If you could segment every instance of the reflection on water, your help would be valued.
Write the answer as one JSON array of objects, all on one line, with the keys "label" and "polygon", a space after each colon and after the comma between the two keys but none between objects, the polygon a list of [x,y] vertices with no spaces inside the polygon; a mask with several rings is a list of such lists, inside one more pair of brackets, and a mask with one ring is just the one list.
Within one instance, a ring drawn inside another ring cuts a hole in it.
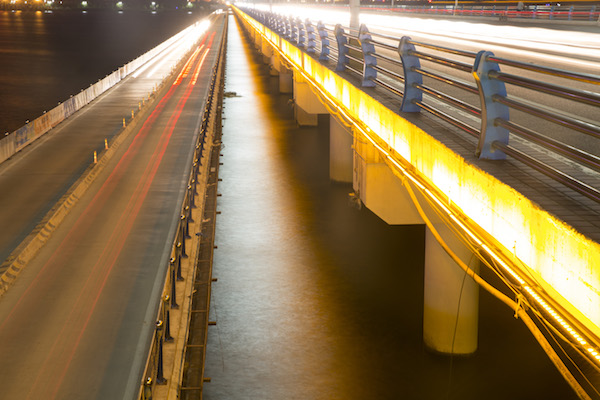
[{"label": "reflection on water", "polygon": [[93,10],[86,14],[73,10],[62,10],[51,13],[24,11],[0,11],[0,135],[23,126],[26,120],[33,120],[63,101],[135,58],[199,19],[202,14],[190,15],[185,13],[165,11],[155,15],[145,12],[132,10],[122,16],[107,10]]},{"label": "reflection on water", "polygon": [[219,208],[222,212],[217,225],[214,277],[218,278],[212,290],[211,318],[218,325],[209,327],[206,373],[212,380],[204,385],[205,400],[258,399],[568,399],[574,397],[525,329],[504,307],[482,293],[480,350],[474,357],[453,359],[430,354],[422,346],[424,228],[419,226],[389,227],[365,208],[359,211],[348,206],[349,186],[330,184],[328,177],[328,145],[327,120],[323,120],[320,128],[296,128],[286,96],[277,94],[277,83],[258,62],[249,45],[242,42],[237,25],[229,24],[226,89],[241,96],[226,99],[220,191]]}]

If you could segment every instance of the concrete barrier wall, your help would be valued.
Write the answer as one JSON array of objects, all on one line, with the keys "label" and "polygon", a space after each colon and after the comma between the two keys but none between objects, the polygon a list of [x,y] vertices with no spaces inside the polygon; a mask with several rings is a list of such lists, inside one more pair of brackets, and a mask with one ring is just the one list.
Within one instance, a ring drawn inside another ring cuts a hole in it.
[{"label": "concrete barrier wall", "polygon": [[71,97],[46,113],[1,139],[0,140],[0,163],[3,162],[72,115],[83,107],[114,86],[144,64],[166,49],[182,36],[184,36],[194,26],[190,26],[179,33],[120,68],[78,94]]}]

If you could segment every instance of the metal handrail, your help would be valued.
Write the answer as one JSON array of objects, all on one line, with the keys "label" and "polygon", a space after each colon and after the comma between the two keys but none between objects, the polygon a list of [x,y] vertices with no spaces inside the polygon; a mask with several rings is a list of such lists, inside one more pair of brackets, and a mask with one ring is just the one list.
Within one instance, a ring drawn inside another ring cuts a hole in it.
[{"label": "metal handrail", "polygon": [[410,40],[410,43],[416,46],[426,48],[437,51],[449,53],[455,55],[466,57],[475,58],[477,54],[473,52],[462,50],[450,48],[433,44]]},{"label": "metal handrail", "polygon": [[[364,25],[357,29],[337,25],[333,30],[321,24],[328,36],[338,43],[330,48],[337,56],[328,55],[327,59],[335,62],[337,72],[347,70],[362,77],[362,87],[379,87],[399,97],[400,112],[417,112],[424,111],[443,120],[478,140],[475,153],[479,158],[503,159],[508,155],[549,176],[596,201],[600,198],[590,185],[578,181],[553,167],[548,166],[508,144],[510,134],[515,134],[525,140],[598,171],[600,167],[600,157],[542,134],[527,126],[520,125],[510,119],[510,109],[542,119],[558,126],[589,135],[596,139],[600,139],[600,123],[587,121],[583,118],[550,108],[541,104],[506,95],[506,85],[519,87],[580,104],[595,107],[600,107],[600,93],[547,82],[542,77],[538,79],[501,71],[499,67],[504,66],[540,75],[550,75],[558,78],[600,86],[600,76],[544,66],[498,57],[489,52],[473,52],[413,40],[407,37],[399,38],[379,33],[371,33]],[[423,78],[477,95],[481,103],[480,108],[423,82]],[[458,117],[440,110],[439,106],[423,102],[424,95],[433,100],[439,101],[460,112],[465,112],[481,121],[480,129],[475,128]],[[470,82],[432,68],[432,63],[466,74],[476,80]],[[349,61],[363,66],[362,72],[350,65]],[[510,9],[493,11],[504,16]],[[432,54],[423,50],[444,53],[448,56]],[[377,64],[377,60],[386,63],[386,68]],[[398,59],[390,55],[390,50],[398,54]],[[385,43],[372,37],[393,41]],[[427,67],[422,67],[420,61],[428,62]],[[471,64],[465,58],[473,60]]]},{"label": "metal handrail", "polygon": [[431,71],[427,71],[419,68],[413,68],[414,71],[422,75],[439,81],[447,84],[464,90],[476,94],[480,93],[475,85],[470,85],[455,78],[450,77],[441,73],[436,73]]},{"label": "metal handrail", "polygon": [[445,103],[468,112],[472,114],[481,117],[481,109],[471,105],[439,91],[427,86],[423,85],[416,84],[415,87],[419,89],[425,93],[438,99],[445,102]]},{"label": "metal handrail", "polygon": [[449,59],[432,55],[418,51],[411,51],[410,54],[419,58],[425,60],[432,62],[452,68],[466,72],[472,72],[472,65],[454,60]]},{"label": "metal handrail", "polygon": [[480,133],[478,130],[463,122],[454,117],[435,108],[421,101],[416,101],[415,104],[419,106],[422,110],[426,111],[435,116],[447,122],[469,134],[474,137],[478,138]]},{"label": "metal handrail", "polygon": [[528,140],[571,159],[593,169],[600,171],[600,157],[591,154],[569,145],[563,143],[551,138],[540,134],[528,128],[522,126],[511,121],[506,121],[499,118],[494,121],[494,124],[505,127],[512,132]]},{"label": "metal handrail", "polygon": [[535,80],[497,71],[490,71],[487,75],[491,78],[503,81],[503,82],[549,94],[567,99],[594,106],[600,106],[600,94],[592,92],[570,88],[564,86],[556,85],[549,83],[541,83]]},{"label": "metal handrail", "polygon": [[560,182],[581,194],[597,202],[600,202],[600,191],[572,177],[553,167],[534,158],[511,146],[495,140],[492,144],[493,147],[498,149],[518,160],[544,174]]},{"label": "metal handrail", "polygon": [[556,68],[537,65],[490,55],[487,58],[488,61],[497,63],[503,65],[514,67],[545,74],[567,79],[600,85],[600,76],[589,74],[563,70]]},{"label": "metal handrail", "polygon": [[579,119],[563,115],[554,110],[554,111],[547,110],[540,107],[535,107],[522,101],[520,101],[497,95],[491,97],[496,102],[500,103],[512,108],[526,113],[533,116],[541,118],[554,123],[586,134],[600,139],[600,127]]}]

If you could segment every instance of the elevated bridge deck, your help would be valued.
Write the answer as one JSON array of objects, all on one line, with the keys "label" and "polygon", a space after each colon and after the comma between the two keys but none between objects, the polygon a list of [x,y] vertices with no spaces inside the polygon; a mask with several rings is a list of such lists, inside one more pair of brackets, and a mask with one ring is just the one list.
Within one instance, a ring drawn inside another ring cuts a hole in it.
[{"label": "elevated bridge deck", "polygon": [[[574,191],[525,164],[509,157],[505,160],[481,159],[475,150],[484,138],[485,110],[481,105],[481,133],[454,119],[454,125],[464,127],[471,136],[413,111],[424,103],[409,91],[422,84],[408,75],[418,70],[410,57],[424,54],[412,49],[410,38],[402,38],[396,45],[402,57],[399,88],[400,98],[390,96],[374,84],[378,77],[373,70],[382,71],[375,60],[387,60],[385,54],[375,58],[374,41],[366,27],[345,28],[339,24],[332,30],[314,22],[249,9],[238,12],[260,51],[280,76],[280,87],[293,93],[299,124],[313,124],[315,114],[330,114],[332,123],[330,149],[332,177],[340,168],[349,171],[338,175],[342,181],[352,182],[356,198],[390,224],[426,224],[424,339],[427,345],[438,352],[467,353],[474,351],[477,340],[477,287],[463,285],[461,276],[466,273],[512,308],[527,325],[581,398],[594,397],[599,383],[600,347],[600,272],[597,267],[600,256],[600,225],[598,196]],[[598,173],[555,156],[537,146],[515,140],[520,151],[587,184],[595,194],[600,185]],[[543,325],[548,323],[579,358],[574,362],[548,343],[541,331],[528,316],[529,311]],[[506,285],[508,297],[480,278],[474,257],[502,277]],[[393,51],[394,46],[384,40],[378,39],[378,46]],[[323,51],[327,45],[336,46],[335,55]],[[480,65],[476,60],[471,74],[480,74]],[[464,72],[469,72],[469,65],[457,63]],[[494,115],[488,119],[495,124],[502,119]],[[346,132],[340,136],[338,125],[345,125]],[[451,49],[458,54],[470,56],[475,54]],[[474,59],[481,60],[487,55],[481,51]],[[406,113],[397,111],[411,102]],[[591,152],[595,154],[598,144],[594,142]],[[453,65],[447,61],[438,59],[442,64]],[[457,264],[464,273],[455,272]],[[424,44],[437,51],[436,45]],[[462,307],[457,312],[456,300]]]},{"label": "elevated bridge deck", "polygon": [[[153,334],[167,268],[180,218],[181,204],[188,190],[188,180],[213,73],[223,38],[224,17],[216,14],[208,23],[198,23],[199,30],[179,55],[165,55],[144,67],[69,119],[0,166],[0,190],[2,194],[0,254],[6,258],[39,222],[50,206],[63,196],[74,182],[87,188],[75,204],[60,201],[59,206],[71,210],[36,256],[18,253],[31,260],[16,279],[3,271],[3,295],[0,304],[0,380],[3,399],[66,398],[104,399],[135,398],[138,394]],[[91,170],[95,177],[86,181],[77,180],[92,162],[95,149],[100,163]],[[102,151],[107,138],[108,150]]]}]

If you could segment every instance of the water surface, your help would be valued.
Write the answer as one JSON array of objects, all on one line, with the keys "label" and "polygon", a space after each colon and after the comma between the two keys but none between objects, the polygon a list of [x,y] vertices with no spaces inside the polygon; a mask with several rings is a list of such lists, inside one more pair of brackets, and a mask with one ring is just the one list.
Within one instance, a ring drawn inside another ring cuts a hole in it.
[{"label": "water surface", "polygon": [[357,399],[571,399],[575,397],[522,324],[513,318],[512,312],[482,291],[481,298],[480,350],[473,357],[453,358],[430,354],[422,344],[424,230],[421,226],[388,226],[367,209],[358,210],[347,205],[351,186],[331,184],[328,177],[328,134],[326,118],[320,128],[298,128],[293,120],[288,96],[277,94],[277,78],[271,78],[247,43],[243,42],[236,24],[229,25],[226,91],[236,92],[239,97],[226,98],[220,192],[215,261],[213,274],[218,280],[212,288],[211,318],[218,325],[209,327],[206,374],[212,380],[203,387],[205,400]]}]

